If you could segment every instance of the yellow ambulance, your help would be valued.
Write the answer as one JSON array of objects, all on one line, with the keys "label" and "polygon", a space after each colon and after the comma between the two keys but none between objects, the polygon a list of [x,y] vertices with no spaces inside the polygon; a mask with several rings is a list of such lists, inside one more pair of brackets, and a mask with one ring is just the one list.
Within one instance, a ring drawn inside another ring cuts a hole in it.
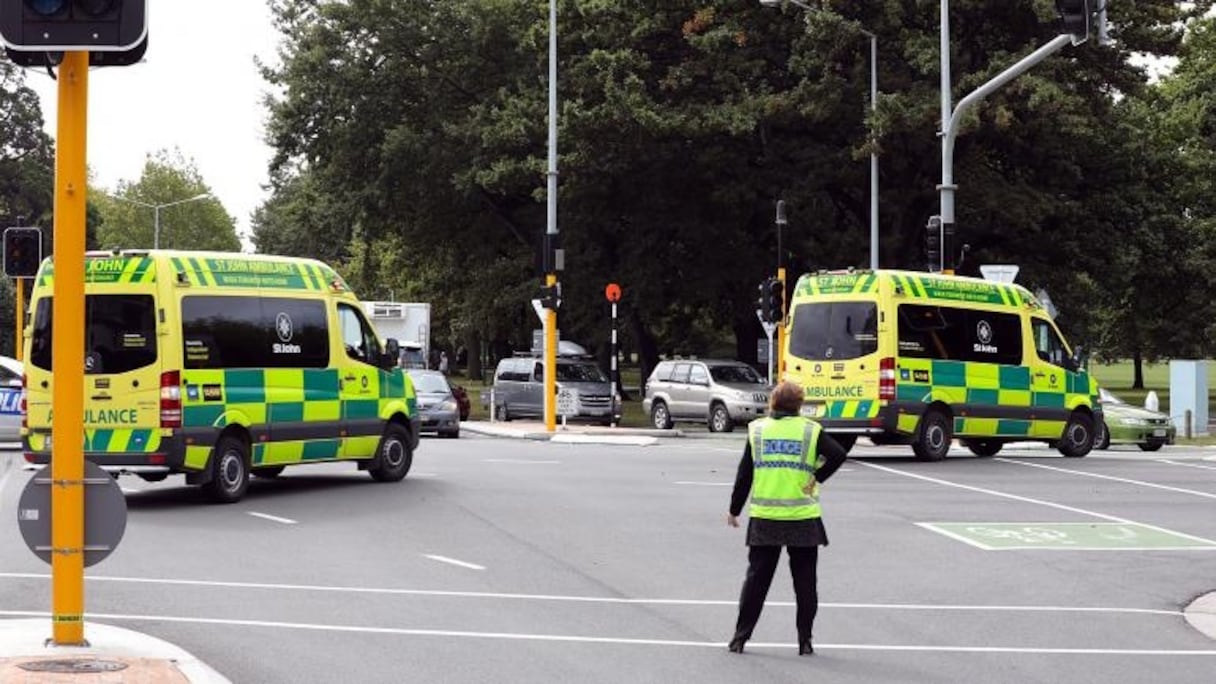
[{"label": "yellow ambulance", "polygon": [[[235,503],[246,493],[251,476],[276,477],[287,465],[351,460],[378,481],[400,481],[408,473],[418,441],[419,422],[413,385],[397,364],[397,341],[381,343],[343,279],[327,265],[315,260],[227,253],[130,250],[85,255],[85,347],[82,358],[65,361],[85,364],[85,456],[112,473],[132,473],[156,482],[174,473],[185,473],[187,483],[202,485],[214,501]],[[52,304],[54,267],[48,258],[36,278],[25,337],[27,426],[22,430],[27,461],[46,464],[52,456]]]},{"label": "yellow ambulance", "polygon": [[1083,457],[1091,450],[1101,415],[1096,381],[1088,374],[1083,353],[1071,349],[1038,299],[1020,285],[928,273],[883,270],[814,273],[800,277],[792,294],[781,376],[805,387],[803,413],[821,423],[826,432],[849,449],[860,435],[880,444],[908,443],[921,460],[945,459],[955,437],[975,455],[992,457],[1009,441],[1040,441],[1049,443],[1067,457]]}]

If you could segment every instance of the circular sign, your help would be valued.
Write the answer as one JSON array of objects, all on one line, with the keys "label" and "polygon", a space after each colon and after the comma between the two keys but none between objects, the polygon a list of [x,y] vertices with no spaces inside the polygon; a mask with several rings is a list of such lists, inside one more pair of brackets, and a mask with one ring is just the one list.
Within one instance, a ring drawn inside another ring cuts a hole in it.
[{"label": "circular sign", "polygon": [[617,303],[621,297],[621,287],[616,283],[609,283],[605,289],[605,295],[608,301],[612,303]]},{"label": "circular sign", "polygon": [[980,320],[977,326],[977,336],[980,342],[986,345],[991,342],[993,335],[992,326],[985,320]]},{"label": "circular sign", "polygon": [[[91,566],[107,557],[119,543],[125,531],[127,510],[125,498],[119,486],[112,476],[87,459],[84,463],[84,566]],[[52,552],[52,491],[55,487],[52,482],[51,468],[49,464],[34,474],[21,494],[18,505],[18,524],[22,537],[33,553],[50,564]]]}]

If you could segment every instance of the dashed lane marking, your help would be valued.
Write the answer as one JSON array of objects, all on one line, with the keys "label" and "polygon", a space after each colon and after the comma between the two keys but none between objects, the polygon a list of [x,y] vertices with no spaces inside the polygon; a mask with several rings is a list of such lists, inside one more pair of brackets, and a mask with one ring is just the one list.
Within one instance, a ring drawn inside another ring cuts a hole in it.
[{"label": "dashed lane marking", "polygon": [[733,482],[713,482],[691,481],[677,481],[674,484],[678,485],[693,486],[725,487],[729,487],[733,486]]},{"label": "dashed lane marking", "polygon": [[422,554],[427,558],[435,561],[475,570],[486,570],[485,566],[467,562],[440,555]]},{"label": "dashed lane marking", "polygon": [[1177,466],[1216,471],[1216,466],[1210,466],[1179,462],[1167,459],[1158,459],[1157,461],[1161,463]]},{"label": "dashed lane marking", "polygon": [[517,464],[526,465],[553,464],[560,464],[562,461],[554,460],[538,460],[518,459],[496,458],[491,458],[489,459],[483,459],[484,462],[491,463]]},{"label": "dashed lane marking", "polygon": [[248,515],[275,522],[292,525],[297,524],[297,521],[282,517],[257,512],[249,511]]}]

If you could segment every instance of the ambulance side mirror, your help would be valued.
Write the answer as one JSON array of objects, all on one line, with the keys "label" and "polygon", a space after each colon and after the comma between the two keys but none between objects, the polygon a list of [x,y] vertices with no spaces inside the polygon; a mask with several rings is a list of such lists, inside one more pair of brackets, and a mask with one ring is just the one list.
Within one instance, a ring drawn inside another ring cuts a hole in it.
[{"label": "ambulance side mirror", "polygon": [[390,369],[399,365],[400,349],[399,342],[394,338],[388,338],[385,342],[385,350],[384,357],[382,361],[382,366]]},{"label": "ambulance side mirror", "polygon": [[1089,357],[1088,351],[1084,349],[1085,348],[1079,345],[1074,348],[1073,355],[1071,359],[1072,370],[1079,372],[1087,368]]}]

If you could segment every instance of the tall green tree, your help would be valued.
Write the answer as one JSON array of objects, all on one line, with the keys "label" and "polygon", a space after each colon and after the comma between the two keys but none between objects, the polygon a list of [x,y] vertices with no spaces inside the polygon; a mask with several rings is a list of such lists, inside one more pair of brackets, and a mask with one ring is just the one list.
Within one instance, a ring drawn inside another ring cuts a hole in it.
[{"label": "tall green tree", "polygon": [[159,216],[159,246],[165,249],[239,251],[241,246],[235,230],[235,220],[215,197],[192,201],[188,200],[211,192],[193,161],[184,158],[179,151],[162,150],[147,158],[140,178],[135,181],[120,181],[113,192],[93,191],[100,219],[98,240],[102,249],[152,248],[156,239],[158,212]]}]

